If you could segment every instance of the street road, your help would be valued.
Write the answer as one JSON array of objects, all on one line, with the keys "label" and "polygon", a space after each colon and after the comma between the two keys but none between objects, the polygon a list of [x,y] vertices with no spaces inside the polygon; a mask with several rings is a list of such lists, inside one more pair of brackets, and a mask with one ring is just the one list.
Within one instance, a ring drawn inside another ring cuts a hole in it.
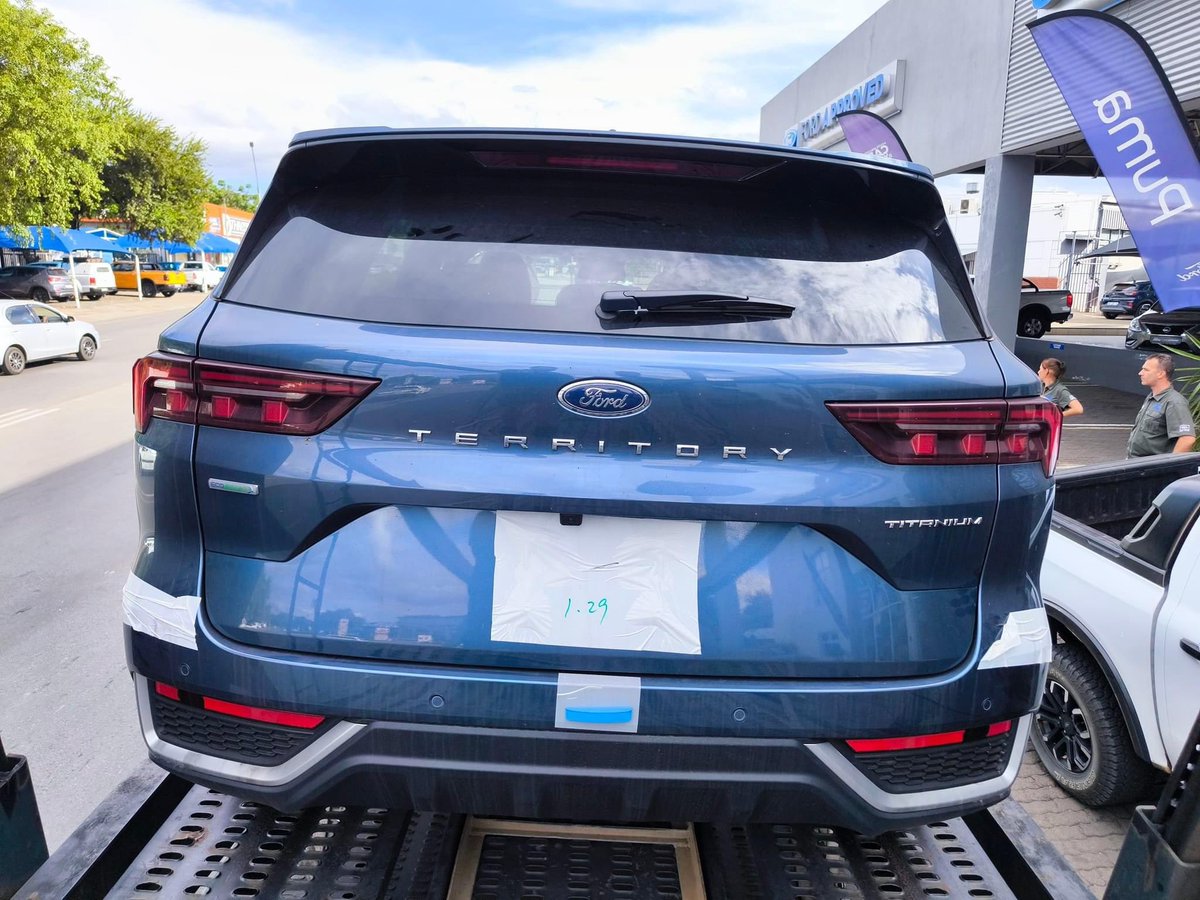
[{"label": "street road", "polygon": [[197,301],[195,294],[131,311],[110,300],[61,310],[99,326],[102,346],[93,362],[66,360],[31,364],[19,377],[0,376],[0,614],[0,730],[7,752],[28,756],[48,841],[52,851],[116,784],[145,759],[123,649],[120,612],[121,590],[136,548],[130,372],[135,359],[155,348],[158,333]]}]

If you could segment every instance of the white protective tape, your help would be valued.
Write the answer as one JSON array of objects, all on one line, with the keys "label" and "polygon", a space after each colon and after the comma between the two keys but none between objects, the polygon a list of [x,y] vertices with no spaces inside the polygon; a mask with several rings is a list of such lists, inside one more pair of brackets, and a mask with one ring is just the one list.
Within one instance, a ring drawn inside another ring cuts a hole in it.
[{"label": "white protective tape", "polygon": [[579,526],[563,526],[557,513],[498,512],[495,535],[495,567],[491,632],[492,640],[564,647],[701,654],[697,601],[697,576],[701,523],[690,521],[632,519],[585,515]]},{"label": "white protective tape", "polygon": [[978,668],[983,669],[1029,665],[1045,665],[1051,661],[1053,643],[1047,617],[1043,607],[1012,612],[1008,615],[1000,635],[983,656]]},{"label": "white protective tape", "polygon": [[193,650],[197,650],[195,623],[200,600],[198,596],[173,596],[140,579],[131,572],[123,588],[123,621],[135,630],[173,644]]}]

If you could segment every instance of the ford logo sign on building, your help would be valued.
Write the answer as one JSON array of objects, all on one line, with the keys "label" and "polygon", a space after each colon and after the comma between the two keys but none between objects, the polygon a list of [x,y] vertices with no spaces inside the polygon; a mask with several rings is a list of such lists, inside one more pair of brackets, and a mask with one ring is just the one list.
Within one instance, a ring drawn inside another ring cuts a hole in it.
[{"label": "ford logo sign on building", "polygon": [[592,379],[569,383],[558,392],[558,401],[564,408],[577,414],[590,417],[611,418],[631,416],[643,412],[650,404],[650,397],[643,389],[631,384],[613,380]]}]

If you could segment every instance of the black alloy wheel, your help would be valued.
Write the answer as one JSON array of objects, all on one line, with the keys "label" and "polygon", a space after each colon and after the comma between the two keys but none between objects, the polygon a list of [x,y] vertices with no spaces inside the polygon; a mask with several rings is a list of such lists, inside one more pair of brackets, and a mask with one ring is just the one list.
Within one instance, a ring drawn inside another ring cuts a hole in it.
[{"label": "black alloy wheel", "polygon": [[1035,750],[1045,770],[1066,792],[1085,805],[1096,807],[1145,798],[1156,777],[1154,770],[1135,753],[1116,699],[1104,675],[1084,648],[1072,643],[1055,644],[1039,708],[1035,714],[1032,741]]},{"label": "black alloy wheel", "polygon": [[41,303],[48,303],[50,299],[48,292],[43,288],[39,287],[35,287],[31,289],[30,295],[32,300]]},{"label": "black alloy wheel", "polygon": [[1030,338],[1040,338],[1050,329],[1050,321],[1046,314],[1038,312],[1021,312],[1019,315],[1017,331],[1019,336]]},{"label": "black alloy wheel", "polygon": [[1053,757],[1057,766],[1074,775],[1085,775],[1092,762],[1092,741],[1088,724],[1075,700],[1066,686],[1048,677],[1036,718],[1040,737]]}]

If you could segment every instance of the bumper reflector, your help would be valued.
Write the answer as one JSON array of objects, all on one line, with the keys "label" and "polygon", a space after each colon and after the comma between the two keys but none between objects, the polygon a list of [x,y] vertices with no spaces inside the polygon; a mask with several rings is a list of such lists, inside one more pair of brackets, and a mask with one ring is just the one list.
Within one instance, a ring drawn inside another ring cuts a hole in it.
[{"label": "bumper reflector", "polygon": [[157,693],[172,700],[183,702],[198,706],[208,711],[243,719],[269,724],[308,729],[314,729],[324,722],[325,716],[265,709],[201,696],[195,697],[196,703],[190,703],[193,695],[185,696],[176,688],[156,682],[155,689]]},{"label": "bumper reflector", "polygon": [[869,753],[906,750],[925,749],[964,743],[971,740],[994,737],[1008,733],[1012,727],[1011,719],[984,727],[909,737],[846,740],[846,744],[856,753]]}]

